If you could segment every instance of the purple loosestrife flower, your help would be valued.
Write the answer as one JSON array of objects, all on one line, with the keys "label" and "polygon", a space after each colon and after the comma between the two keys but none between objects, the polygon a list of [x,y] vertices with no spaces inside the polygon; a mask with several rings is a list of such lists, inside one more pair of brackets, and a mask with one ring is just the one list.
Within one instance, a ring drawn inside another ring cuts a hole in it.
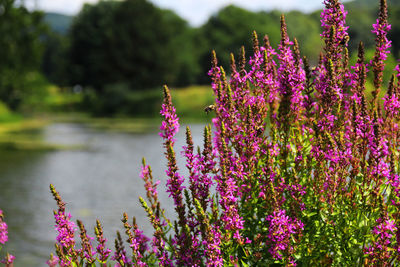
[{"label": "purple loosestrife flower", "polygon": [[[183,147],[187,163],[186,165],[189,171],[189,176],[190,190],[192,199],[192,203],[198,201],[205,212],[208,207],[210,187],[213,184],[208,172],[211,172],[214,166],[213,160],[210,128],[206,125],[204,132],[204,146],[203,153],[200,155],[200,149],[196,155],[193,152],[193,142],[191,132],[189,127],[187,127],[186,134],[186,141],[187,145]],[[199,228],[202,222],[199,222],[197,217],[189,214],[188,221],[188,225],[191,231],[187,234],[191,235],[190,249],[191,259],[192,259],[191,264],[200,264],[194,257],[199,257],[196,252],[199,251],[201,245],[200,236],[200,230]],[[190,198],[188,192],[186,198]],[[188,199],[186,203],[191,203]],[[189,205],[189,213],[191,209]]]},{"label": "purple loosestrife flower", "polygon": [[355,65],[351,67],[354,72],[351,78],[354,82],[352,86],[352,93],[351,100],[355,101],[356,106],[361,106],[362,102],[362,99],[365,95],[364,90],[365,92],[365,86],[367,73],[368,69],[366,67],[364,60],[365,60],[364,55],[364,45],[361,41],[358,48],[358,57],[357,61]]},{"label": "purple loosestrife flower", "polygon": [[394,82],[394,75],[393,75],[389,85],[388,92],[383,99],[384,100],[384,104],[383,104],[387,117],[392,118],[398,118],[400,107],[399,94],[395,87]]},{"label": "purple loosestrife flower", "polygon": [[164,138],[164,145],[167,151],[166,155],[168,162],[168,168],[166,171],[166,173],[169,178],[167,181],[167,191],[174,200],[175,208],[178,214],[180,225],[185,225],[185,210],[183,202],[182,192],[184,188],[183,183],[184,179],[178,172],[178,168],[176,163],[175,152],[173,148],[174,142],[174,135],[178,132],[179,128],[179,124],[175,109],[172,104],[171,96],[169,90],[167,86],[164,86],[164,102],[162,108],[160,112],[164,118],[161,128],[160,136]]},{"label": "purple loosestrife flower", "polygon": [[[375,112],[374,118],[372,122],[372,128],[367,136],[369,151],[370,149],[369,163],[370,163],[367,169],[370,175],[374,180],[377,184],[378,187],[380,185],[389,178],[390,173],[389,169],[389,165],[386,159],[389,155],[388,141],[384,134],[382,130],[383,121]],[[381,178],[386,178],[385,180]]]},{"label": "purple loosestrife flower", "polygon": [[157,217],[160,217],[160,212],[164,211],[159,209],[159,204],[157,186],[159,185],[160,181],[153,182],[152,170],[151,169],[149,165],[147,165],[145,160],[143,157],[142,161],[142,165],[141,169],[140,176],[143,180],[145,182],[145,186],[147,198],[150,201],[151,207]]},{"label": "purple loosestrife flower", "polygon": [[232,151],[229,150],[226,141],[226,129],[224,123],[221,124],[220,140],[217,141],[221,143],[218,153],[220,164],[220,173],[216,175],[217,187],[216,189],[220,196],[219,202],[223,211],[221,217],[224,227],[226,231],[232,233],[234,238],[238,240],[239,243],[243,242],[242,238],[239,232],[243,227],[244,222],[238,211],[238,201],[241,196],[241,194],[236,181],[241,181],[243,178],[242,173],[244,172],[238,168],[242,166],[237,158],[232,155]]},{"label": "purple loosestrife flower", "polygon": [[[213,49],[212,54],[212,66],[208,73],[208,74],[211,78],[212,82],[211,81],[212,88],[215,94],[217,95],[219,83],[221,76],[220,66],[219,68],[217,64],[218,63],[217,60],[215,51]],[[237,73],[238,75],[240,74],[238,73]]]},{"label": "purple loosestrife flower", "polygon": [[164,86],[164,100],[160,113],[164,118],[161,125],[160,130],[161,130],[160,135],[164,140],[164,145],[167,146],[167,144],[171,144],[172,147],[175,141],[174,137],[175,135],[179,130],[179,119],[176,114],[176,110],[174,106],[172,105],[171,96],[169,90],[167,86]]},{"label": "purple loosestrife flower", "polygon": [[173,266],[173,264],[171,260],[169,259],[168,254],[165,250],[165,242],[159,235],[155,234],[152,239],[152,243],[153,251],[156,255],[159,261],[159,265],[162,266]]},{"label": "purple loosestrife flower", "polygon": [[389,261],[390,257],[394,254],[394,250],[390,247],[392,242],[392,238],[397,230],[394,220],[390,220],[387,218],[384,219],[380,218],[376,220],[377,225],[373,228],[372,232],[376,239],[370,246],[365,249],[365,253],[370,260],[370,265],[390,266]]},{"label": "purple loosestrife flower", "polygon": [[62,266],[68,266],[72,264],[71,260],[67,258],[68,255],[72,255],[76,256],[76,252],[74,250],[75,241],[74,238],[74,234],[76,230],[76,226],[74,222],[71,221],[71,215],[66,213],[59,211],[54,213],[56,223],[55,227],[58,234],[56,239],[60,249],[60,252],[63,253],[60,264]]},{"label": "purple loosestrife flower", "polygon": [[[169,177],[166,184],[167,186],[167,191],[174,201],[175,207],[178,217],[177,227],[175,229],[175,236],[173,240],[176,244],[177,253],[174,254],[178,266],[191,260],[186,256],[190,254],[190,249],[188,245],[190,243],[191,237],[186,234],[185,230],[187,226],[187,222],[185,206],[183,202],[183,195],[184,185],[183,187],[184,178],[179,174],[177,165],[175,152],[173,147],[174,143],[173,137],[177,132],[179,127],[178,118],[175,112],[175,108],[173,107],[170,93],[168,87],[164,85],[164,102],[160,113],[161,113],[164,118],[163,126],[161,128],[161,135],[164,140],[164,145],[167,150],[165,154],[168,161],[168,167],[166,171],[167,176]],[[165,264],[173,264],[162,254],[160,260],[165,262]]]},{"label": "purple loosestrife flower", "polygon": [[4,221],[4,217],[3,212],[4,211],[0,210],[0,244],[5,244],[8,240],[8,227],[6,223]]},{"label": "purple loosestrife flower", "polygon": [[390,53],[389,49],[391,46],[391,42],[387,38],[388,31],[391,29],[391,25],[387,21],[388,14],[387,13],[387,5],[386,0],[380,0],[380,10],[379,17],[373,25],[372,33],[376,34],[376,38],[375,40],[376,44],[375,57],[371,60],[370,64],[373,68],[374,76],[374,83],[375,89],[372,94],[374,98],[373,101],[376,101],[379,93],[383,75],[383,71],[385,67],[385,63],[384,63],[387,58],[387,54]]},{"label": "purple loosestrife flower", "polygon": [[299,219],[295,218],[294,219],[287,216],[285,210],[277,209],[279,210],[274,211],[272,215],[267,216],[266,221],[269,222],[268,239],[267,243],[270,247],[269,251],[275,260],[280,260],[293,261],[292,255],[296,251],[292,243],[292,239],[295,239],[296,236],[300,234],[304,227],[304,225]]},{"label": "purple loosestrife flower", "polygon": [[7,254],[4,259],[0,261],[0,263],[6,264],[5,265],[5,267],[13,267],[13,263],[15,259],[15,256],[12,255],[7,253]]},{"label": "purple loosestrife flower", "polygon": [[223,173],[219,178],[220,180],[217,186],[217,189],[221,196],[220,203],[224,210],[224,212],[221,218],[225,225],[226,230],[234,232],[234,236],[240,239],[240,236],[238,230],[243,228],[243,223],[244,223],[243,219],[239,214],[237,204],[238,199],[237,196],[238,189],[234,180],[233,177],[228,177],[224,170]]},{"label": "purple loosestrife flower", "polygon": [[276,116],[275,111],[278,99],[278,85],[279,87],[277,76],[276,65],[277,65],[273,58],[277,54],[270,44],[268,36],[264,36],[264,49],[262,49],[263,53],[264,61],[263,59],[264,80],[261,82],[265,85],[264,90],[265,90],[264,95],[266,101],[270,106],[270,116],[271,122],[274,116]]},{"label": "purple loosestrife flower", "polygon": [[[150,166],[146,165],[144,158],[143,163],[141,174],[142,179],[145,181],[145,186],[147,194],[147,197],[151,204],[151,207],[149,207],[142,197],[139,198],[142,205],[148,214],[148,216],[152,225],[155,230],[152,240],[152,251],[160,261],[160,265],[169,266],[173,263],[169,261],[168,254],[165,250],[164,231],[164,226],[169,225],[169,221],[164,215],[164,209],[160,209],[160,204],[158,200],[158,193],[156,188],[160,181],[153,183],[153,179],[152,172]],[[134,245],[131,249],[137,249],[136,245]],[[164,219],[161,223],[161,216]],[[138,243],[135,241],[130,244],[134,243]],[[143,249],[141,253],[144,253]]]},{"label": "purple loosestrife flower", "polygon": [[169,90],[166,85],[164,88],[164,102],[162,108],[160,112],[164,118],[162,123],[160,136],[164,138],[164,145],[167,151],[166,154],[168,162],[168,168],[166,172],[169,178],[167,182],[167,190],[173,198],[177,209],[180,220],[184,221],[184,208],[182,199],[183,181],[183,177],[177,172],[178,170],[176,163],[175,154],[173,147],[175,141],[174,136],[178,132],[179,128],[179,120],[176,114],[176,111],[172,104],[171,97]]},{"label": "purple loosestrife flower", "polygon": [[88,236],[85,228],[83,224],[80,220],[77,220],[77,224],[78,224],[80,230],[81,246],[82,247],[79,251],[81,255],[80,257],[83,259],[85,258],[87,262],[88,266],[89,265],[95,262],[95,259],[93,257],[96,252],[94,251],[91,243],[92,237]]},{"label": "purple loosestrife flower", "polygon": [[129,238],[128,240],[133,254],[133,263],[137,266],[147,266],[147,264],[146,263],[142,261],[144,255],[148,249],[148,245],[147,244],[149,240],[144,234],[143,236],[143,232],[138,229],[135,218],[133,218],[133,223],[131,226],[128,222],[128,215],[124,212],[122,222],[124,223],[125,231]]},{"label": "purple loosestrife flower", "polygon": [[155,183],[152,183],[152,181],[147,180],[147,177],[149,177],[150,169],[151,168],[147,165],[141,167],[141,172],[140,176],[145,182],[146,193],[147,191],[151,197],[151,198],[156,199],[158,199],[158,195],[157,186],[159,185],[160,181],[156,181]]},{"label": "purple loosestrife flower", "polygon": [[382,62],[386,60],[387,56],[390,52],[389,50],[391,46],[391,41],[387,39],[387,35],[389,30],[391,29],[391,25],[389,24],[385,18],[388,15],[386,14],[381,18],[377,19],[375,24],[373,24],[373,28],[372,33],[376,34],[377,36],[378,46],[378,50],[376,56],[378,60]]},{"label": "purple loosestrife flower", "polygon": [[222,252],[220,247],[221,243],[221,233],[218,228],[214,228],[210,229],[210,234],[213,238],[210,238],[211,242],[204,242],[206,245],[207,256],[211,256],[212,257],[206,259],[207,261],[207,266],[223,266],[223,260],[221,256]]},{"label": "purple loosestrife flower", "polygon": [[[344,71],[342,61],[343,47],[347,46],[348,35],[347,30],[348,28],[345,21],[347,12],[344,9],[343,5],[337,0],[324,0],[325,8],[321,14],[321,23],[323,30],[322,36],[325,42],[325,53],[320,60],[320,64],[316,69],[314,73],[316,75],[315,84],[315,88],[318,93],[317,95],[319,102],[317,106],[321,117],[319,123],[329,130],[333,127],[331,121],[337,120],[337,117],[332,114],[332,110],[343,100],[343,86],[341,81],[346,77],[343,76],[347,75]],[[331,116],[330,118],[326,116]]]},{"label": "purple loosestrife flower", "polygon": [[259,47],[258,37],[256,32],[254,30],[253,35],[253,46],[254,54],[249,60],[249,64],[251,67],[251,69],[248,74],[249,79],[255,86],[256,93],[259,93],[258,90],[262,92],[264,88],[264,70],[263,72],[264,58],[263,51],[265,51],[265,47]]},{"label": "purple loosestrife flower", "polygon": [[56,256],[54,256],[51,252],[50,258],[47,262],[46,260],[46,264],[50,267],[56,267],[59,262],[59,258]]},{"label": "purple loosestrife flower", "polygon": [[[189,127],[187,127],[186,130],[186,141],[187,145],[182,147],[184,151],[182,153],[186,159],[186,167],[188,168],[189,172],[189,181],[190,187],[189,187],[191,194],[192,192],[192,197],[198,199],[198,200],[203,199],[200,195],[202,190],[201,191],[200,185],[201,187],[200,176],[200,165],[201,163],[199,159],[199,155],[195,155],[193,152],[194,148],[193,144],[192,135]],[[205,191],[208,193],[208,190]]]},{"label": "purple loosestrife flower", "polygon": [[76,226],[74,222],[71,221],[71,215],[65,213],[65,202],[63,202],[59,194],[55,189],[53,185],[50,185],[50,189],[57,203],[58,209],[57,211],[54,211],[54,216],[56,223],[55,227],[57,232],[58,232],[56,248],[57,248],[57,253],[60,259],[60,266],[69,266],[77,260],[77,252],[75,249],[75,243],[74,234],[76,230]]},{"label": "purple loosestrife flower", "polygon": [[[254,30],[253,35],[253,45],[254,55],[250,58],[249,63],[251,69],[246,78],[255,86],[254,93],[256,97],[257,107],[261,109],[266,109],[265,104],[271,104],[277,101],[277,93],[278,83],[276,77],[276,63],[273,58],[276,54],[275,50],[271,46],[269,42],[268,36],[264,36],[264,46],[259,47],[257,34]],[[235,79],[238,79],[235,71],[231,75],[231,87],[237,88],[238,83],[235,83]],[[261,101],[260,97],[262,97],[264,101]]]},{"label": "purple loosestrife flower", "polygon": [[57,213],[54,214],[54,215],[56,222],[56,229],[58,232],[57,241],[64,247],[68,248],[74,246],[75,243],[74,238],[74,233],[76,229],[76,226],[74,222],[70,221],[71,217],[71,214],[67,214],[67,215],[61,212]]},{"label": "purple loosestrife flower", "polygon": [[202,154],[197,157],[200,166],[200,172],[199,179],[197,184],[199,196],[199,201],[203,208],[203,210],[207,210],[207,204],[209,201],[209,194],[210,188],[213,184],[212,178],[210,173],[212,172],[216,164],[215,159],[216,156],[213,149],[212,144],[211,129],[211,125],[205,127],[204,132],[204,142]]},{"label": "purple loosestrife flower", "polygon": [[126,253],[121,236],[118,230],[117,233],[117,237],[115,240],[115,249],[116,249],[113,256],[112,255],[111,260],[115,260],[117,262],[114,267],[131,267],[133,264],[130,258],[127,257]]},{"label": "purple loosestrife flower", "polygon": [[[248,90],[244,89],[246,82],[244,76],[246,72],[243,68],[233,76],[230,83],[235,83],[235,79],[236,75],[239,80],[237,81],[238,85],[234,87],[236,92],[231,92],[231,85],[227,81],[224,69],[217,66],[218,62],[216,56],[215,51],[212,52],[212,67],[209,73],[212,80],[212,86],[215,97],[215,109],[216,117],[212,121],[216,128],[214,140],[215,144],[215,151],[220,151],[222,143],[220,134],[221,130],[221,124],[224,123],[226,130],[226,142],[228,142],[228,138],[233,137],[238,130],[235,125],[240,117],[240,106],[236,106],[235,103],[241,103],[246,101],[244,98]],[[241,65],[244,69],[244,63],[241,62]],[[244,49],[242,46],[242,54],[244,53]],[[237,67],[231,67],[234,69]]]},{"label": "purple loosestrife flower", "polygon": [[291,42],[287,33],[287,28],[283,14],[281,17],[281,41],[279,47],[278,59],[280,63],[278,70],[279,91],[281,96],[280,116],[284,121],[284,119],[288,120],[289,111],[294,121],[301,119],[301,114],[304,109],[304,98],[302,94],[305,84],[306,79],[305,72],[300,66],[302,65],[302,61],[299,57],[298,45],[295,46],[297,53],[295,56],[290,46],[294,44]]},{"label": "purple loosestrife flower", "polygon": [[147,250],[147,243],[149,240],[144,234],[143,236],[143,231],[139,230],[136,224],[133,227],[133,235],[134,237],[130,245],[135,254],[136,260],[135,264],[138,266],[147,266],[147,264],[146,263],[142,261],[144,254]]},{"label": "purple loosestrife flower", "polygon": [[97,241],[98,241],[98,245],[96,248],[97,255],[98,260],[101,264],[105,265],[109,256],[111,252],[112,251],[108,248],[106,246],[107,239],[105,238],[104,238],[102,225],[101,224],[99,220],[96,220],[95,232]]},{"label": "purple loosestrife flower", "polygon": [[[8,227],[6,223],[4,221],[4,217],[3,212],[4,211],[0,210],[0,245],[3,244],[5,244],[8,240]],[[15,260],[15,256],[12,255],[7,253],[6,257],[4,259],[0,260],[0,264],[1,263],[5,264],[6,267],[12,267],[13,265],[13,261]],[[1,245],[0,248],[1,250]]]},{"label": "purple loosestrife flower", "polygon": [[[244,67],[245,63],[243,47],[241,54],[240,72],[237,72],[233,56],[231,64],[232,72],[229,84],[226,81],[225,74],[221,68],[221,73],[220,90],[217,92],[219,101],[217,103],[217,118],[214,122],[216,128],[218,129],[215,137],[217,150],[221,150],[221,125],[224,124],[226,138],[225,142],[228,146],[232,146],[236,153],[229,153],[230,162],[233,163],[231,167],[236,177],[235,179],[241,193],[250,191],[251,186],[249,170],[253,169],[257,161],[256,158],[264,137],[265,125],[265,118],[268,112],[268,105],[272,106],[275,102],[277,97],[277,83],[274,79],[276,73],[275,64],[272,58],[274,52],[266,39],[265,47],[259,47],[257,34],[253,31],[253,46],[254,54],[250,59],[249,63],[251,70],[247,73]],[[250,89],[249,83],[254,84],[254,89]]]},{"label": "purple loosestrife flower", "polygon": [[166,239],[164,229],[165,224],[160,223],[160,218],[154,212],[147,204],[142,197],[138,197],[143,207],[147,213],[151,223],[155,231],[153,235],[152,242],[152,252],[155,254],[159,261],[161,266],[172,266],[172,262],[170,260],[169,262],[168,254],[165,250],[165,240],[163,239]]},{"label": "purple loosestrife flower", "polygon": [[[216,95],[216,118],[212,120],[216,128],[214,142],[215,143],[214,150],[219,159],[219,167],[220,173],[216,175],[215,179],[217,182],[217,190],[221,197],[219,202],[223,211],[221,218],[228,236],[231,232],[236,240],[242,242],[239,230],[243,228],[243,220],[238,212],[238,199],[243,195],[238,185],[244,180],[245,174],[240,159],[231,149],[230,145],[238,144],[235,149],[240,150],[244,145],[246,139],[239,136],[246,129],[242,126],[246,121],[245,119],[241,125],[239,122],[242,118],[242,112],[247,110],[247,100],[246,95],[249,94],[248,89],[243,89],[241,81],[238,81],[238,87],[235,87],[235,94],[232,95],[229,83],[227,83],[225,73],[222,68],[218,67],[215,53],[213,51],[212,68],[209,74],[211,75],[213,84],[219,84],[214,91]],[[241,78],[245,77],[247,73],[245,70],[244,48],[242,48],[242,57],[239,76]],[[230,138],[236,141],[230,143]],[[238,103],[237,107],[234,103]],[[231,114],[232,109],[234,113]]]},{"label": "purple loosestrife flower", "polygon": [[211,217],[218,220],[210,224],[210,217],[208,214],[207,215],[201,206],[200,202],[196,199],[194,199],[194,205],[196,209],[196,213],[201,229],[200,233],[202,237],[202,244],[204,248],[204,258],[207,266],[223,266],[222,249],[221,250],[222,237],[220,229],[220,224],[218,218],[218,213],[217,208],[215,204],[214,199],[211,199],[212,214]]},{"label": "purple loosestrife flower", "polygon": [[396,76],[398,77],[396,78],[400,78],[400,64],[397,64],[395,68],[396,73],[397,72]]},{"label": "purple loosestrife flower", "polygon": [[324,0],[325,8],[321,14],[321,25],[323,29],[323,33],[321,35],[324,39],[326,45],[325,50],[327,54],[326,57],[332,60],[336,64],[340,64],[342,57],[343,45],[347,46],[348,36],[347,29],[348,31],[348,26],[346,26],[346,19],[347,11],[345,11],[343,4],[338,1],[340,0]]}]

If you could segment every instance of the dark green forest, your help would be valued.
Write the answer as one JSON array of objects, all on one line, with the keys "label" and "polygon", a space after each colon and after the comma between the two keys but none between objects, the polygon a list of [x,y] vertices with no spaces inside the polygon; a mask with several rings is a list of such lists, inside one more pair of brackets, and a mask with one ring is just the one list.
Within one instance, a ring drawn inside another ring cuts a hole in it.
[{"label": "dark green forest", "polygon": [[[207,73],[210,67],[210,52],[215,49],[220,63],[229,70],[230,51],[238,55],[242,44],[249,55],[252,48],[251,34],[255,29],[261,40],[264,35],[268,35],[271,43],[276,47],[280,39],[280,10],[253,12],[231,5],[220,10],[199,27],[193,27],[171,10],[162,9],[146,0],[102,1],[95,4],[85,4],[81,11],[74,17],[54,13],[32,12],[21,6],[16,6],[13,0],[0,0],[4,11],[0,16],[0,51],[2,58],[0,65],[0,98],[11,110],[19,110],[23,105],[24,95],[41,93],[40,89],[32,93],[36,80],[47,81],[66,91],[71,91],[73,87],[84,95],[80,108],[93,113],[108,115],[116,113],[121,105],[129,105],[133,92],[159,89],[162,84],[168,84],[173,87],[183,87],[191,85],[209,84]],[[373,55],[374,39],[371,29],[377,15],[378,0],[358,0],[345,3],[348,12],[347,21],[350,28],[349,50],[353,56],[361,40],[365,43],[367,58]],[[292,38],[296,37],[299,42],[302,55],[308,57],[312,65],[318,61],[318,52],[321,48],[320,29],[320,11],[307,14],[297,11],[285,12],[289,34]],[[393,69],[400,54],[400,3],[394,0],[389,2],[389,19],[392,25],[390,36],[392,42],[392,54],[388,61],[388,70]]]}]

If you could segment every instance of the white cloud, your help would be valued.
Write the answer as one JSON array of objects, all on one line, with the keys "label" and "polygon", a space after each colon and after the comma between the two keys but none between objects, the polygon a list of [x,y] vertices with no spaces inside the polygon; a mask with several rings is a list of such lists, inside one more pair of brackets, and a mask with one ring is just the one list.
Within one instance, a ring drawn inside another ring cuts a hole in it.
[{"label": "white cloud", "polygon": [[30,8],[33,8],[36,1],[38,9],[41,9],[46,11],[57,12],[65,14],[73,15],[78,13],[82,7],[85,2],[88,3],[94,3],[99,1],[97,0],[25,0],[26,5]]},{"label": "white cloud", "polygon": [[172,9],[176,11],[181,16],[193,24],[197,26],[205,22],[209,16],[216,12],[221,8],[227,5],[232,4],[254,11],[277,9],[286,10],[298,9],[304,11],[309,11],[321,8],[323,7],[322,0],[250,0],[246,1],[240,0],[151,0],[152,2],[161,7]]},{"label": "white cloud", "polygon": [[[154,4],[163,8],[168,8],[173,10],[178,14],[187,20],[193,25],[198,26],[205,22],[209,16],[217,12],[221,8],[227,5],[232,4],[254,11],[277,9],[284,10],[298,9],[304,11],[309,11],[322,8],[322,0],[246,0],[248,1],[240,0],[149,0],[154,3]],[[48,11],[58,12],[72,15],[78,13],[84,2],[91,3],[97,2],[99,0],[25,0],[26,6],[33,8],[35,1],[37,2],[39,8]]]}]

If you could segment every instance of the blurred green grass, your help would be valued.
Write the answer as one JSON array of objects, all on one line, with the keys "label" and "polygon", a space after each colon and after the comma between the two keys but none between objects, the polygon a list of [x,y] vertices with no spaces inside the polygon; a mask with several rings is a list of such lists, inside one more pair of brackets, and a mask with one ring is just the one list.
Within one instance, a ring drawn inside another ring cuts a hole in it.
[{"label": "blurred green grass", "polygon": [[[108,131],[112,131],[132,133],[143,133],[158,130],[160,124],[162,119],[160,112],[163,99],[162,87],[161,89],[136,91],[127,93],[124,98],[123,105],[118,107],[118,112],[112,116],[91,116],[87,113],[69,113],[53,115],[53,121],[82,123],[94,128]],[[173,103],[176,108],[180,121],[186,123],[209,123],[213,115],[212,113],[208,114],[204,111],[204,108],[214,103],[213,93],[210,86],[203,86],[193,85],[188,87],[178,88],[170,88]],[[121,101],[115,99],[117,103]]]},{"label": "blurred green grass", "polygon": [[[159,113],[163,99],[162,87],[153,89],[143,90],[132,90],[127,84],[115,84],[106,87],[102,95],[97,94],[92,90],[88,89],[85,93],[83,103],[88,112],[92,112],[95,117],[123,117],[146,118],[160,118]],[[210,86],[205,86],[193,85],[188,87],[178,88],[170,88],[173,103],[176,107],[178,116],[183,120],[188,121],[208,121],[210,117],[204,111],[205,107],[214,103],[213,94]]]},{"label": "blurred green grass", "polygon": [[211,86],[202,86],[194,85],[189,87],[175,89],[171,89],[172,102],[176,108],[178,116],[184,121],[189,121],[200,122],[204,121],[206,122],[210,121],[214,114],[207,114],[204,109],[208,106],[214,104],[215,102]]}]

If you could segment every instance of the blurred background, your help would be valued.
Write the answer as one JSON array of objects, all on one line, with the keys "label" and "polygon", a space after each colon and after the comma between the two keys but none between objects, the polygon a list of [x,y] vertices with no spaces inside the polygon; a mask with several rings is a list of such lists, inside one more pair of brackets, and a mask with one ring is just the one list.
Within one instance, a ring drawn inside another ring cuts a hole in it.
[{"label": "blurred background", "polygon": [[[280,41],[280,14],[285,13],[290,38],[298,38],[302,55],[307,56],[312,64],[316,64],[322,44],[320,37],[320,13],[323,6],[320,0],[239,1],[229,0],[120,0],[111,1],[55,0],[0,0],[0,208],[5,212],[5,219],[9,226],[9,241],[0,252],[0,258],[7,251],[17,257],[15,266],[45,266],[44,261],[54,249],[55,232],[52,211],[56,207],[47,187],[52,182],[59,191],[74,219],[81,218],[92,236],[96,218],[102,220],[112,248],[116,230],[123,231],[120,219],[124,210],[131,216],[136,216],[145,233],[151,235],[144,212],[138,203],[138,198],[144,191],[139,174],[141,157],[145,156],[149,164],[153,166],[155,179],[161,179],[160,194],[169,214],[173,214],[164,190],[166,162],[163,158],[162,145],[157,132],[160,121],[159,110],[162,99],[161,85],[166,84],[172,89],[173,101],[183,124],[192,126],[195,144],[202,145],[202,126],[210,121],[212,114],[204,113],[204,107],[213,103],[212,91],[209,85],[210,52],[215,49],[220,65],[229,70],[229,52],[237,54],[243,44],[248,56],[252,53],[251,33],[254,29],[261,39],[267,33],[275,49]],[[345,2],[350,36],[349,48],[352,62],[356,61],[358,43],[362,40],[366,47],[366,56],[368,60],[374,56],[374,37],[370,30],[378,15],[378,0],[354,0]],[[400,55],[400,1],[388,0],[391,29],[392,52],[388,59],[385,77],[387,81]],[[176,146],[180,147],[185,143],[182,129]],[[179,164],[184,169],[184,160],[179,157]]]}]

